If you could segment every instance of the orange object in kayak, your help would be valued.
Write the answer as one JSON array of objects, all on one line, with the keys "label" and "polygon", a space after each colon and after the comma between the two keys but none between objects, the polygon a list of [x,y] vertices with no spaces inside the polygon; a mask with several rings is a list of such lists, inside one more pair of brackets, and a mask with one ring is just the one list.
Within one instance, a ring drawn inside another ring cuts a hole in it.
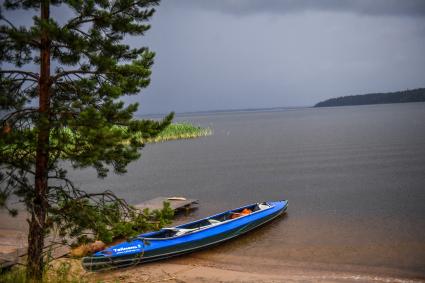
[{"label": "orange object in kayak", "polygon": [[249,209],[245,208],[245,209],[240,212],[241,213],[236,212],[232,214],[230,218],[233,219],[237,218],[244,215],[247,215],[253,212]]}]

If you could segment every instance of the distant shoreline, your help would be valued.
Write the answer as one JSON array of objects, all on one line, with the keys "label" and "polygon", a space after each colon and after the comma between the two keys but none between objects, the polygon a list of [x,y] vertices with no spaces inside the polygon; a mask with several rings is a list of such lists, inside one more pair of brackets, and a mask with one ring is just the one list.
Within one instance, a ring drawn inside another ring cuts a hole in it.
[{"label": "distant shoreline", "polygon": [[416,89],[410,90],[384,93],[373,93],[358,95],[353,95],[334,98],[328,99],[324,101],[318,103],[313,107],[326,107],[345,106],[366,105],[387,104],[400,103],[421,102],[425,102],[425,88],[420,88]]},{"label": "distant shoreline", "polygon": [[[274,112],[295,110],[311,108],[314,106],[310,105],[308,106],[302,106],[280,107],[258,108],[252,108],[230,109],[212,110],[198,111],[180,112],[176,112],[177,117],[181,116],[185,117],[190,116],[198,116],[214,114],[218,114],[239,113],[262,112]],[[167,114],[161,113],[155,113],[153,114],[147,114],[137,115],[137,118],[145,119],[150,118],[162,118]]]},{"label": "distant shoreline", "polygon": [[[328,99],[320,102],[314,105],[293,106],[283,107],[271,107],[251,108],[229,109],[204,110],[196,111],[176,112],[176,117],[182,117],[205,116],[215,114],[228,114],[241,113],[264,112],[273,112],[288,111],[323,107],[346,106],[355,106],[368,105],[387,104],[406,103],[421,102],[425,102],[425,88],[420,88],[418,89],[385,93],[376,93],[357,95],[346,96]],[[135,115],[139,119],[159,119],[164,117],[167,113],[150,113],[148,114],[143,114]],[[369,100],[365,102],[354,102],[351,100],[363,99]],[[374,99],[378,96],[378,100]]]}]

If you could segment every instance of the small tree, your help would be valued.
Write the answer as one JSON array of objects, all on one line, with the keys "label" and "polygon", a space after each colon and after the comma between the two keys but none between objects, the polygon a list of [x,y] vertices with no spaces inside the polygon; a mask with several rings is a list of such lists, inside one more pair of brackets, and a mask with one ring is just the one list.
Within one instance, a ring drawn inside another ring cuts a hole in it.
[{"label": "small tree", "polygon": [[[6,111],[0,122],[0,205],[7,208],[14,215],[17,211],[7,206],[7,198],[14,194],[24,203],[30,215],[29,224],[27,278],[36,281],[42,279],[44,238],[54,225],[59,225],[63,234],[70,233],[73,237],[88,229],[109,238],[111,227],[124,236],[135,225],[143,229],[147,219],[136,215],[132,209],[110,192],[91,194],[79,189],[67,178],[64,163],[68,160],[76,169],[92,166],[96,169],[99,177],[105,177],[111,167],[117,173],[124,173],[128,163],[139,158],[144,139],[154,137],[172,121],[172,113],[161,121],[139,120],[132,119],[138,104],[125,105],[120,99],[123,95],[133,95],[149,85],[154,53],[145,47],[133,48],[123,42],[125,35],[142,36],[149,28],[147,21],[152,17],[157,0],[4,0],[0,17],[3,23],[0,27],[0,63],[0,110]],[[6,16],[4,11],[17,9],[35,13],[32,26],[19,26]],[[50,14],[52,5],[62,13],[67,10],[69,17],[58,19]],[[131,227],[125,227],[122,218],[137,216]]]}]

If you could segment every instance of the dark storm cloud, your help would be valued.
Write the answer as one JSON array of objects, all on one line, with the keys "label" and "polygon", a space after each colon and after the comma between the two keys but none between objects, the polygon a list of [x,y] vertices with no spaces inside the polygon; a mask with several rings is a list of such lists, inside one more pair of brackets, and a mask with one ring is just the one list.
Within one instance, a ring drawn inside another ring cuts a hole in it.
[{"label": "dark storm cloud", "polygon": [[247,15],[261,12],[272,13],[282,13],[301,12],[310,10],[341,11],[352,12],[361,14],[378,15],[389,15],[416,16],[425,17],[425,0],[267,0],[263,1],[253,0],[214,0],[208,1],[188,0],[182,1],[169,1],[181,7],[189,6],[218,11],[225,13],[240,15]]},{"label": "dark storm cloud", "polygon": [[[331,97],[364,93],[393,91],[416,88],[425,86],[425,11],[425,0],[216,0],[163,0],[151,22],[152,27],[145,37],[128,37],[125,41],[135,47],[147,46],[156,52],[151,85],[137,96],[125,97],[126,102],[137,102],[141,104],[140,113],[160,113],[223,109],[260,108],[287,106],[308,106]],[[31,25],[33,13],[29,11],[7,11],[10,20],[19,25]],[[52,9],[52,16],[61,22],[72,15],[66,7]],[[26,66],[32,70],[38,66]]]},{"label": "dark storm cloud", "polygon": [[141,103],[142,112],[167,112],[166,107],[177,112],[218,109],[253,108],[312,105],[323,99],[339,96],[375,92],[393,91],[424,86],[425,60],[423,53],[425,46],[425,0],[358,0],[354,1],[340,0],[256,0],[164,0],[152,22],[152,28],[144,42],[157,52],[151,85],[140,98],[133,98]]}]

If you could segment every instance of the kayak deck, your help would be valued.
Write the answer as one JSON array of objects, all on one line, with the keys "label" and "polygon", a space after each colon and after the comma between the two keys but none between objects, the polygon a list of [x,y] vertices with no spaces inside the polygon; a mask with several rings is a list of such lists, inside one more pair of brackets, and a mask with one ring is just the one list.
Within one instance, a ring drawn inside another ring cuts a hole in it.
[{"label": "kayak deck", "polygon": [[83,258],[82,263],[84,268],[91,271],[95,271],[128,266],[144,262],[148,262],[183,254],[197,250],[220,243],[243,234],[268,222],[280,215],[287,209],[287,201],[279,201],[277,202],[257,203],[221,213],[203,219],[178,226],[169,228],[165,228],[158,231],[142,234],[131,241],[119,244],[96,253],[92,256]]}]

